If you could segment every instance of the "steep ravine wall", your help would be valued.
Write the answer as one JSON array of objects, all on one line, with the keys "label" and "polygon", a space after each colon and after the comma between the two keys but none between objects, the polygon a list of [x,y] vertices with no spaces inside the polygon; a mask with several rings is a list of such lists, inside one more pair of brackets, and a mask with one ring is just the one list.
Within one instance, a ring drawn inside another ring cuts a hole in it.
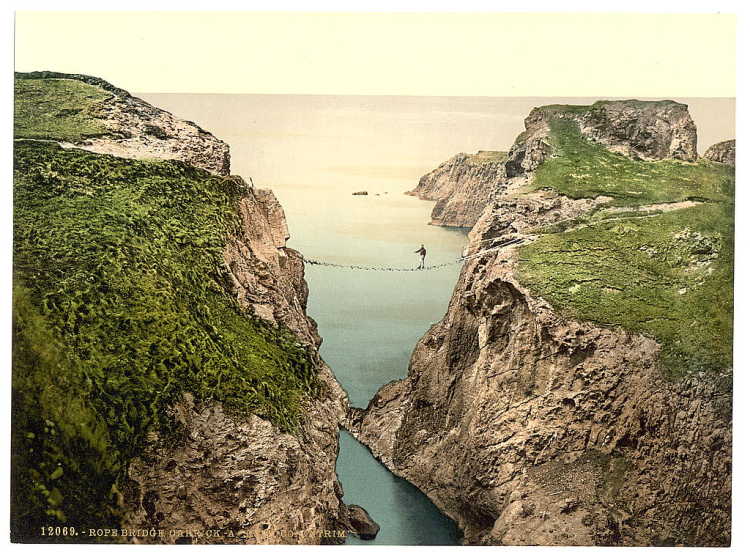
[{"label": "steep ravine wall", "polygon": [[[307,287],[301,254],[285,246],[288,234],[283,210],[270,191],[248,189],[248,195],[241,200],[239,210],[243,223],[242,233],[224,249],[226,273],[241,306],[266,320],[289,328],[310,351],[323,386],[320,396],[305,403],[299,434],[285,433],[259,416],[237,417],[226,413],[220,404],[196,404],[189,394],[174,408],[173,415],[184,434],[183,442],[176,446],[162,446],[158,440],[153,441],[142,458],[132,464],[129,473],[132,483],[125,496],[131,511],[123,525],[138,527],[157,526],[181,529],[185,532],[166,536],[165,542],[275,544],[311,544],[341,542],[340,532],[347,529],[347,516],[335,469],[338,446],[338,426],[346,411],[346,395],[316,351],[321,341],[314,322],[306,315]],[[220,538],[206,532],[219,530]]]},{"label": "steep ravine wall", "polygon": [[[343,542],[342,532],[349,528],[347,511],[335,470],[338,447],[338,428],[347,411],[347,397],[317,352],[321,341],[314,321],[305,314],[308,294],[301,254],[286,246],[289,235],[283,210],[271,191],[253,188],[234,176],[225,180],[245,188],[237,203],[238,226],[223,250],[223,265],[216,270],[216,290],[233,294],[242,310],[275,326],[290,330],[309,359],[321,387],[302,401],[298,430],[284,430],[257,415],[231,412],[218,401],[199,399],[187,392],[168,410],[174,433],[150,432],[145,450],[129,463],[126,479],[118,490],[121,527],[125,530],[162,529],[162,534],[156,538],[130,534],[120,539],[135,542],[191,543],[310,544]],[[79,149],[131,159],[176,159],[220,176],[229,175],[229,146],[195,124],[177,118],[96,77],[38,72],[16,75],[16,139],[41,147],[53,142],[72,152]],[[121,177],[105,177],[107,158],[98,170],[80,169],[77,179],[85,184],[87,173],[100,173],[94,178],[118,185]],[[198,179],[209,181],[206,174],[191,168]],[[153,373],[135,371],[135,377]]]},{"label": "steep ravine wall", "polygon": [[[646,336],[564,318],[542,299],[534,296],[518,279],[518,252],[514,249],[466,261],[444,318],[423,336],[411,357],[408,377],[382,387],[365,410],[350,410],[350,429],[391,471],[415,484],[460,525],[466,544],[545,545],[671,545],[726,546],[730,543],[731,497],[731,371],[684,376],[680,381],[667,381],[658,364],[660,345]],[[507,168],[509,180],[503,193],[489,204],[470,234],[469,254],[492,246],[494,239],[508,235],[534,239],[533,228],[586,213],[605,200],[573,200],[545,191],[525,192],[536,168],[554,152],[548,135],[550,119],[561,113],[578,121],[587,137],[629,157],[695,159],[695,128],[685,106],[666,102],[650,104],[632,103],[594,104],[594,111],[551,106],[532,111],[524,131],[510,151]]]},{"label": "steep ravine wall", "polygon": [[[275,544],[311,544],[341,542],[341,531],[347,529],[347,516],[334,466],[338,452],[338,424],[346,414],[346,395],[316,350],[321,342],[315,323],[306,313],[308,291],[301,254],[285,245],[290,236],[283,210],[271,191],[247,187],[247,194],[238,201],[242,230],[224,249],[225,276],[241,307],[270,323],[288,328],[309,351],[322,384],[319,397],[307,399],[298,433],[285,433],[268,421],[254,415],[239,417],[226,413],[220,404],[196,403],[188,393],[174,408],[173,415],[184,436],[180,445],[161,446],[157,434],[142,457],[132,463],[128,474],[132,483],[125,492],[128,513],[124,526],[178,528],[178,533],[167,533],[164,542]],[[176,131],[173,145],[155,150],[152,142],[145,149],[128,142],[106,150],[102,142],[85,148],[120,153],[123,148],[130,157],[151,157],[177,154],[209,170],[228,174],[229,151],[226,145],[193,124],[178,120],[138,99],[121,97],[137,118],[146,115],[147,126],[157,121],[164,130]]]}]

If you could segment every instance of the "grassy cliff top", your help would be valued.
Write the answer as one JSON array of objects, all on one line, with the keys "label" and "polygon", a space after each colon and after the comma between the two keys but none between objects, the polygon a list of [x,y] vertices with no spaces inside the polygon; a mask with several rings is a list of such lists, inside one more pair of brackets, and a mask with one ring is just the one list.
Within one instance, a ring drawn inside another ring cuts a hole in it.
[{"label": "grassy cliff top", "polygon": [[621,206],[690,200],[717,201],[728,201],[733,193],[726,186],[734,181],[734,171],[727,166],[702,159],[694,163],[672,160],[650,161],[637,161],[611,151],[605,147],[586,138],[581,134],[577,123],[572,120],[560,118],[550,121],[550,139],[555,155],[542,163],[536,171],[531,188],[547,187],[571,198],[592,198],[603,195],[613,197],[612,205]]},{"label": "grassy cliff top", "polygon": [[501,163],[507,160],[508,152],[498,151],[481,150],[476,153],[468,155],[470,162],[479,164],[484,163],[496,162]]},{"label": "grassy cliff top", "polygon": [[519,279],[536,294],[545,298],[563,315],[649,335],[662,344],[661,362],[666,374],[675,379],[696,371],[720,371],[732,366],[734,175],[732,167],[703,160],[693,163],[670,160],[651,162],[630,160],[584,138],[573,120],[559,119],[549,123],[555,156],[546,160],[537,170],[531,188],[545,187],[573,198],[611,196],[610,206],[636,208],[656,203],[692,200],[703,204],[669,212],[628,212],[596,214],[577,220],[572,228],[542,235],[537,241],[520,249]]},{"label": "grassy cliff top", "polygon": [[[219,402],[236,414],[256,413],[285,430],[297,429],[304,399],[318,391],[318,381],[309,356],[292,334],[241,312],[223,272],[223,249],[231,236],[239,234],[238,200],[248,187],[238,178],[217,176],[177,161],[131,160],[60,147],[55,143],[16,139],[14,150],[13,436],[12,440],[14,536],[36,538],[42,525],[65,523],[74,527],[116,527],[122,486],[129,460],[140,453],[150,432],[157,431],[165,443],[181,438],[167,411],[185,391],[193,393],[199,402]],[[17,81],[16,137],[73,141],[102,132],[92,117],[96,104],[110,94],[78,80],[43,78]]]},{"label": "grassy cliff top", "polygon": [[101,103],[113,95],[109,92],[96,85],[92,85],[75,79],[61,78],[17,78],[15,82],[14,137],[21,138],[76,142],[106,134],[107,130],[97,112]]}]

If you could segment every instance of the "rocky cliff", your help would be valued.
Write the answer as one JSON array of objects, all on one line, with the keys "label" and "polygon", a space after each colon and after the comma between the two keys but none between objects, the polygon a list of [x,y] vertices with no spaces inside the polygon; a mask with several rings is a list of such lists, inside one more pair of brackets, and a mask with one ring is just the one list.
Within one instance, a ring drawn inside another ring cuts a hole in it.
[{"label": "rocky cliff", "polygon": [[[164,445],[156,433],[142,456],[132,463],[129,470],[130,483],[125,494],[128,513],[123,525],[132,527],[157,526],[182,530],[158,541],[198,543],[296,544],[338,543],[348,528],[348,516],[335,470],[338,447],[338,427],[346,412],[346,395],[316,351],[321,341],[314,322],[306,315],[307,287],[301,254],[285,246],[289,236],[283,210],[271,191],[248,188],[247,195],[238,200],[242,228],[224,249],[224,272],[241,308],[274,325],[288,328],[311,354],[316,374],[322,385],[317,397],[305,399],[298,433],[287,433],[255,414],[239,416],[227,412],[221,404],[198,402],[188,393],[170,411],[184,437],[178,445]],[[219,531],[219,539],[208,531]],[[134,539],[152,543],[152,539]]]},{"label": "rocky cliff", "polygon": [[476,154],[458,154],[421,178],[417,187],[406,194],[414,195],[424,200],[436,200],[431,217],[431,224],[435,225],[461,227],[473,227],[485,207],[503,184],[505,177],[505,162],[507,154],[503,152],[480,151]]},{"label": "rocky cliff", "polygon": [[622,154],[635,159],[655,160],[669,158],[693,162],[697,157],[697,131],[686,105],[670,101],[648,102],[630,101],[600,101],[590,106],[552,105],[533,109],[525,120],[525,130],[517,139],[510,151],[507,168],[510,176],[532,171],[553,152],[550,142],[550,124],[562,117],[577,124],[581,132],[589,139],[608,148],[612,152]]},{"label": "rocky cliff", "polygon": [[734,166],[735,164],[735,152],[736,140],[728,140],[714,144],[707,149],[703,157],[709,160]]},{"label": "rocky cliff", "polygon": [[391,471],[415,484],[460,525],[466,544],[549,545],[728,545],[730,540],[731,456],[731,342],[732,174],[716,164],[695,160],[695,128],[684,104],[632,102],[600,102],[590,107],[551,106],[535,109],[526,120],[526,128],[509,152],[506,181],[470,233],[469,254],[487,250],[509,238],[523,239],[523,246],[485,254],[464,264],[445,317],[423,336],[412,355],[407,378],[383,386],[365,410],[351,409],[350,429]]},{"label": "rocky cliff", "polygon": [[[176,159],[217,174],[227,175],[230,171],[230,159],[229,146],[192,122],[176,118],[170,113],[158,108],[99,78],[83,75],[43,71],[16,74],[16,137],[59,141],[69,148],[73,146],[93,152],[135,159]],[[95,123],[95,128],[81,127],[83,116],[90,123]],[[66,88],[71,81],[79,87],[73,92]],[[69,120],[70,130],[64,130],[60,125]]]},{"label": "rocky cliff", "polygon": [[[301,255],[285,245],[289,236],[283,210],[271,192],[252,188],[239,177],[229,176],[229,147],[206,131],[147,104],[95,77],[42,73],[16,75],[15,154],[14,330],[13,539],[25,542],[39,540],[39,526],[64,523],[81,528],[118,527],[115,539],[139,542],[196,543],[339,543],[350,524],[335,471],[339,424],[346,412],[346,396],[317,352],[320,342],[315,323],[306,314],[307,289]],[[102,531],[61,537],[64,542],[112,538]],[[162,530],[149,536],[143,529]]]}]

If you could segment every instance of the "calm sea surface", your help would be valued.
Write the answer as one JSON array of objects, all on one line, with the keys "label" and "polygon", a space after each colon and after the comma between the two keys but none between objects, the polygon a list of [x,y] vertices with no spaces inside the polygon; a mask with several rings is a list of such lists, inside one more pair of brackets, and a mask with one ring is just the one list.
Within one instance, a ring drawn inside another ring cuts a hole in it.
[{"label": "calm sea surface", "polygon": [[[459,151],[506,150],[523,127],[523,119],[532,107],[552,102],[591,103],[589,99],[538,99],[248,95],[139,94],[145,100],[195,122],[231,145],[233,173],[252,178],[257,187],[272,188],[285,209],[291,235],[290,245],[309,258],[347,264],[410,267],[417,263],[415,252],[422,243],[428,249],[427,264],[439,264],[459,257],[466,242],[466,231],[427,226],[432,204],[401,194],[415,186],[419,177]],[[418,339],[444,314],[459,271],[457,265],[433,271],[394,273],[307,266],[306,276],[310,289],[308,312],[317,322],[324,341],[320,351],[349,395],[352,404],[363,408],[381,385],[406,375],[410,355]],[[345,492],[344,501],[362,505],[382,527],[376,541],[349,538],[348,543],[377,545],[458,544],[457,528],[413,485],[392,475],[346,432],[341,432],[337,471]],[[733,100],[688,100],[698,127],[701,152],[711,143],[735,136],[723,120],[733,120]],[[366,190],[369,196],[352,196],[351,192]]]}]

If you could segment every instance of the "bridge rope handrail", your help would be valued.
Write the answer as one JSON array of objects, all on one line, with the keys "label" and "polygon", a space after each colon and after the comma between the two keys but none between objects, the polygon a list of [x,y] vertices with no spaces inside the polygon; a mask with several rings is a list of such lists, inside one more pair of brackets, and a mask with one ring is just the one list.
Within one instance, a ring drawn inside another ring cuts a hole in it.
[{"label": "bridge rope handrail", "polygon": [[320,266],[338,268],[343,268],[357,270],[377,271],[400,272],[408,272],[424,270],[435,270],[462,263],[508,247],[523,242],[522,238],[515,238],[506,241],[495,247],[457,258],[452,261],[423,267],[419,266],[406,268],[402,267],[376,266],[349,264],[343,264],[324,261],[303,257],[302,260],[306,263],[315,266]]}]

